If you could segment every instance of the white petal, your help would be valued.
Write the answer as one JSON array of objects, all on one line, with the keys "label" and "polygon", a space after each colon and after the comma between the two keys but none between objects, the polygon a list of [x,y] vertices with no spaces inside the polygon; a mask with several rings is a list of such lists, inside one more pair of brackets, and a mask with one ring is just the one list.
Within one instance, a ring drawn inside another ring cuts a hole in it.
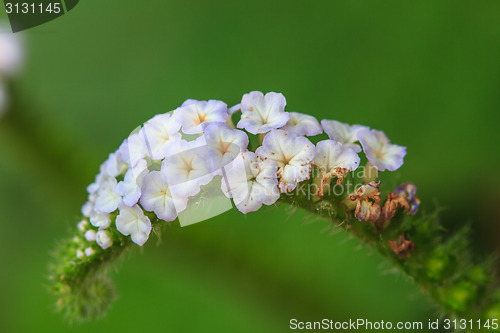
[{"label": "white petal", "polygon": [[129,169],[125,175],[124,180],[118,183],[116,187],[116,193],[123,197],[123,203],[130,207],[136,204],[139,199],[141,195],[141,191],[142,181],[144,177],[148,172],[147,166],[147,162],[145,160],[141,160],[133,169]]},{"label": "white petal", "polygon": [[232,197],[236,206],[241,212],[246,213],[258,210],[263,204],[267,205],[271,205],[279,199],[280,194],[277,186],[278,182],[277,177],[277,166],[275,162],[270,160],[261,160],[254,152],[244,152],[239,155],[235,162],[240,161],[239,167],[233,167],[228,170],[225,181],[223,178],[221,189],[228,197]]},{"label": "white petal", "polygon": [[142,209],[138,206],[129,207],[124,205],[119,205],[119,213],[116,218],[116,227],[119,232],[126,236],[130,235],[133,242],[141,246],[146,242],[148,238],[152,228],[151,223],[148,217],[144,215]]},{"label": "white petal", "polygon": [[273,92],[269,92],[264,96],[262,92],[254,91],[243,96],[241,103],[242,116],[237,125],[238,128],[243,128],[253,134],[266,133],[272,129],[275,129],[284,126],[287,122],[289,118],[289,113],[284,111],[286,100],[282,94]]},{"label": "white petal", "polygon": [[146,156],[146,144],[144,140],[142,130],[137,133],[131,134],[122,144],[119,149],[120,156],[130,167],[134,167],[141,160]]},{"label": "white petal", "polygon": [[94,226],[102,229],[106,228],[110,225],[111,221],[108,213],[102,213],[96,210],[93,210],[90,215],[90,223]]},{"label": "white petal", "polygon": [[357,153],[361,152],[360,146],[354,143],[358,141],[357,134],[359,130],[366,129],[369,127],[358,125],[351,125],[343,123],[333,120],[322,120],[321,123],[322,128],[331,140],[337,141],[353,149]]},{"label": "white petal", "polygon": [[170,189],[176,196],[183,197],[187,197],[195,195],[200,191],[200,186],[208,184],[213,179],[215,172],[210,162],[209,150],[203,135],[194,141],[189,141],[181,140],[170,146],[166,153],[167,156],[163,162],[161,171],[166,180],[171,187]]},{"label": "white petal", "polygon": [[121,196],[116,193],[116,188],[117,182],[115,178],[108,178],[100,187],[97,193],[97,197],[95,205],[95,209],[105,213],[110,213],[116,210],[122,199]]},{"label": "white petal", "polygon": [[147,147],[148,156],[155,160],[159,160],[165,157],[165,150],[171,142],[174,142],[181,139],[181,133],[179,133],[181,124],[170,114],[166,114],[161,114],[154,117],[145,124],[140,133]]},{"label": "white petal", "polygon": [[315,117],[308,115],[300,113],[294,112],[289,112],[289,119],[285,126],[281,128],[289,133],[289,134],[298,136],[303,135],[312,136],[320,134],[324,131]]},{"label": "white petal", "polygon": [[307,138],[299,136],[290,136],[286,131],[280,130],[273,130],[264,137],[262,146],[256,150],[256,154],[264,159],[274,160],[278,166],[278,177],[281,177],[279,183],[279,188],[282,193],[292,191],[297,185],[297,183],[310,178],[311,162],[315,153],[315,146]]},{"label": "white petal", "polygon": [[206,126],[204,137],[208,146],[210,149],[210,154],[211,169],[215,171],[227,165],[237,157],[239,153],[246,150],[249,142],[247,134],[240,130],[232,129],[226,124],[219,124],[213,123]]},{"label": "white petal", "polygon": [[106,249],[110,247],[113,243],[111,238],[111,234],[108,231],[104,230],[99,230],[96,235],[95,238],[96,242],[102,249]]},{"label": "white petal", "polygon": [[87,230],[84,235],[85,239],[90,242],[95,241],[96,237],[96,231],[92,229],[88,230]]},{"label": "white petal", "polygon": [[154,212],[160,219],[167,221],[172,221],[176,219],[179,213],[185,209],[187,204],[188,198],[179,198],[173,195],[170,190],[169,185],[159,171],[153,171],[143,178],[143,192],[140,201],[145,210]]},{"label": "white petal", "polygon": [[201,124],[215,122],[222,123],[226,122],[229,113],[227,109],[227,105],[223,102],[215,100],[202,101],[192,100],[188,100],[180,107],[174,111],[174,117],[182,126],[182,131],[187,134],[195,134],[204,132]]},{"label": "white petal", "polygon": [[327,173],[337,168],[347,169],[351,171],[355,170],[359,166],[360,160],[359,156],[350,148],[338,142],[331,140],[324,140],[317,143],[316,148],[316,152],[313,163]]},{"label": "white petal", "polygon": [[392,144],[384,132],[375,130],[363,129],[357,133],[358,138],[369,161],[377,170],[382,171],[387,170],[394,171],[401,167],[404,163],[403,159],[406,154],[406,148],[404,147]]},{"label": "white petal", "polygon": [[122,174],[127,170],[128,166],[122,159],[120,154],[117,152],[113,153],[111,153],[106,161],[102,165],[105,172],[106,176],[111,177],[116,177]]}]

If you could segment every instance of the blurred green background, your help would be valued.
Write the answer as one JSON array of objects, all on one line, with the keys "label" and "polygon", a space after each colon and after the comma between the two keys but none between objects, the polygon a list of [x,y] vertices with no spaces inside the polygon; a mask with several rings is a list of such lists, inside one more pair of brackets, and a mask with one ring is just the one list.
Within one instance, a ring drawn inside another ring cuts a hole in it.
[{"label": "blurred green background", "polygon": [[54,21],[22,33],[28,50],[23,73],[11,86],[13,107],[0,121],[0,333],[8,332],[289,332],[289,319],[307,320],[363,318],[375,321],[426,321],[439,315],[432,303],[404,276],[392,274],[381,258],[341,232],[333,234],[326,221],[314,220],[302,213],[272,208],[244,216],[235,210],[185,229],[174,225],[164,231],[160,245],[153,239],[141,250],[133,251],[114,274],[120,297],[106,317],[98,321],[68,327],[54,310],[45,275],[53,247],[79,219],[80,206],[86,199],[85,186],[91,182],[101,162],[114,151],[131,130],[154,115],[174,109],[187,98],[220,99],[234,106],[244,93],[254,90],[283,92],[288,100],[287,110],[383,129],[395,143],[409,147],[405,163],[398,173],[399,180],[417,183],[424,211],[433,211],[437,202],[448,209],[441,216],[450,231],[469,221],[473,225],[475,244],[480,255],[489,255],[498,245],[499,169],[500,77],[500,1],[471,2],[447,1],[251,1],[167,1],[82,1],[73,11]]}]

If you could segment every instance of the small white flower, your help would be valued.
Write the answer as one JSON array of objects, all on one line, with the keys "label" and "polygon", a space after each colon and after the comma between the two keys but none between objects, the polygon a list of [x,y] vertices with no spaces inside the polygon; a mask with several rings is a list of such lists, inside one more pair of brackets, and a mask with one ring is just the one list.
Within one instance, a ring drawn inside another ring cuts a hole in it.
[{"label": "small white flower", "polygon": [[96,237],[96,231],[92,229],[88,230],[87,230],[84,235],[85,239],[90,242],[95,241]]},{"label": "small white flower", "polygon": [[95,209],[105,213],[110,213],[116,210],[118,206],[122,200],[122,197],[116,193],[117,180],[114,178],[107,178],[101,185],[97,193],[97,196],[95,204]]},{"label": "small white flower", "polygon": [[152,211],[161,219],[167,221],[171,221],[175,220],[180,212],[186,209],[188,199],[184,197],[178,197],[172,194],[169,185],[166,181],[161,172],[157,171],[153,171],[143,178],[143,192],[140,201],[145,210]]},{"label": "small white flower", "polygon": [[206,125],[204,137],[210,149],[210,160],[212,164],[212,170],[216,170],[221,168],[228,164],[237,157],[239,153],[246,150],[249,142],[247,134],[240,130],[234,129],[230,129],[227,124],[218,124],[214,123],[207,126]]},{"label": "small white flower", "polygon": [[146,160],[142,160],[133,168],[129,169],[125,175],[124,180],[119,182],[116,187],[116,193],[123,197],[123,203],[130,207],[136,204],[139,199],[141,195],[141,191],[142,183],[144,176],[148,173],[147,164]]},{"label": "small white flower", "polygon": [[313,136],[320,134],[324,131],[315,117],[306,114],[295,112],[289,112],[289,119],[285,126],[281,128],[286,131],[290,134],[300,136],[300,135]]},{"label": "small white flower", "polygon": [[290,136],[285,130],[273,130],[264,137],[262,146],[256,150],[256,154],[262,158],[274,160],[278,166],[278,176],[280,179],[278,187],[282,193],[289,192],[295,189],[297,183],[310,178],[311,162],[315,153],[315,147],[307,138],[300,136]]},{"label": "small white flower", "polygon": [[169,112],[165,114],[161,114],[154,117],[146,123],[139,134],[141,135],[144,142],[146,143],[148,154],[153,160],[159,160],[165,157],[165,150],[170,142],[171,143],[181,139],[181,133],[179,132],[181,125]]},{"label": "small white flower", "polygon": [[0,29],[0,77],[10,76],[16,72],[19,68],[23,60],[23,53],[22,42],[18,36],[18,35],[11,32],[5,27],[1,26]]},{"label": "small white flower", "polygon": [[129,207],[125,205],[121,204],[119,207],[119,213],[116,218],[116,227],[119,232],[126,236],[130,235],[133,242],[141,246],[146,242],[148,238],[152,228],[151,223],[148,217],[144,215],[142,209],[138,206]]},{"label": "small white flower", "polygon": [[161,171],[167,182],[170,186],[170,190],[176,195],[182,197],[187,197],[195,195],[200,192],[200,186],[208,184],[213,178],[215,173],[210,161],[210,153],[203,135],[194,141],[189,141],[181,140],[174,145],[170,145],[166,154],[167,156],[162,163]]},{"label": "small white flower", "polygon": [[258,210],[263,204],[267,205],[271,205],[279,199],[280,195],[278,188],[277,171],[277,166],[275,162],[271,160],[263,160],[252,152],[242,152],[234,162],[241,162],[238,167],[235,166],[228,170],[226,175],[226,179],[221,182],[221,188],[226,196],[232,198],[236,206],[242,213],[246,213]]},{"label": "small white flower", "polygon": [[131,134],[120,146],[118,150],[122,160],[127,163],[130,168],[135,167],[138,162],[142,160],[146,156],[147,152],[147,148],[144,137],[143,132],[139,131],[138,133]]},{"label": "small white flower", "polygon": [[82,259],[85,255],[85,253],[79,249],[77,249],[76,252],[76,257],[80,259]]},{"label": "small white flower", "polygon": [[354,150],[338,142],[331,140],[324,140],[317,143],[315,156],[312,163],[318,167],[322,174],[322,182],[319,191],[319,195],[321,198],[323,187],[332,176],[337,176],[337,183],[341,183],[346,172],[355,170],[359,166],[360,160],[359,156],[354,151]]},{"label": "small white flower", "polygon": [[122,159],[119,153],[115,151],[115,153],[110,154],[107,160],[103,163],[103,167],[105,171],[107,176],[112,177],[116,177],[122,174],[127,170],[128,166]]},{"label": "small white flower", "polygon": [[89,222],[86,220],[81,220],[77,225],[78,230],[81,232],[85,232],[89,226]]},{"label": "small white flower", "polygon": [[322,120],[321,123],[322,128],[331,140],[337,141],[346,146],[353,149],[357,153],[361,152],[361,147],[354,143],[358,141],[357,134],[360,130],[367,129],[367,126],[355,125],[351,125],[343,123],[333,120]]},{"label": "small white flower", "polygon": [[85,249],[84,252],[87,257],[93,256],[92,255],[96,252],[90,247],[89,247]]},{"label": "small white flower", "polygon": [[201,101],[190,99],[183,103],[183,105],[174,111],[174,117],[182,126],[182,131],[187,134],[197,134],[203,132],[202,124],[215,122],[222,123],[226,122],[229,114],[227,109],[227,105],[223,102],[215,100]]},{"label": "small white flower", "polygon": [[97,244],[104,250],[112,246],[113,242],[112,241],[111,235],[108,231],[104,230],[99,230],[96,235],[95,238]]},{"label": "small white flower", "polygon": [[243,128],[253,134],[266,133],[273,129],[276,129],[285,125],[289,119],[289,113],[284,111],[286,100],[284,96],[280,93],[270,92],[265,95],[261,92],[257,91],[253,91],[243,96],[241,103],[241,109],[242,113],[241,118],[237,125],[238,128]]},{"label": "small white flower", "polygon": [[403,165],[403,160],[406,153],[406,147],[392,144],[384,132],[375,130],[364,129],[356,133],[369,161],[377,170],[382,171],[386,170],[395,171]]},{"label": "small white flower", "polygon": [[111,221],[108,213],[102,213],[96,210],[93,210],[90,214],[90,222],[93,226],[101,229],[105,229],[106,228],[110,225]]}]

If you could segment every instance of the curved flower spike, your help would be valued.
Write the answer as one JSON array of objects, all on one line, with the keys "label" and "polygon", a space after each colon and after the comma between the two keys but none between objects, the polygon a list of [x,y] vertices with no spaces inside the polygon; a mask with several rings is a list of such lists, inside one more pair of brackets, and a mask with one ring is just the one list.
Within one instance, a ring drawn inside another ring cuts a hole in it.
[{"label": "curved flower spike", "polygon": [[147,216],[144,215],[143,211],[140,207],[136,205],[132,207],[127,206],[122,204],[118,207],[119,209],[119,213],[116,218],[116,227],[119,232],[126,236],[130,235],[133,242],[141,246],[146,242],[149,237],[152,228],[150,220]]},{"label": "curved flower spike", "polygon": [[360,161],[359,155],[355,153],[354,150],[338,142],[331,140],[324,140],[317,143],[316,148],[316,153],[312,163],[320,169],[322,176],[321,186],[319,188],[318,195],[321,199],[323,195],[323,188],[332,176],[336,176],[338,184],[342,183],[345,172],[356,170],[359,165]]},{"label": "curved flower spike", "polygon": [[[167,113],[158,115],[149,120],[140,131],[138,135],[144,142],[148,156],[154,160],[159,160],[165,157],[165,151],[170,143],[181,139],[181,133],[179,133],[181,125],[171,114]],[[132,151],[132,147],[128,149]],[[143,156],[138,158],[143,158]]]},{"label": "curved flower spike", "polygon": [[379,217],[381,213],[380,199],[381,201],[380,192],[378,189],[380,183],[371,182],[361,186],[355,195],[352,195],[348,198],[352,201],[357,201],[356,205],[355,216],[359,221],[363,220],[370,221],[376,221]]},{"label": "curved flower spike", "polygon": [[236,158],[240,152],[244,151],[248,148],[249,140],[247,134],[240,130],[232,129],[226,124],[213,123],[208,125],[207,125],[204,131],[204,136],[207,144],[210,149],[210,161],[212,164],[212,170],[216,170],[221,168],[228,164]]},{"label": "curved flower spike", "polygon": [[278,189],[277,171],[278,167],[274,161],[270,160],[263,160],[252,152],[242,152],[238,157],[234,163],[241,162],[241,167],[233,167],[228,170],[226,176],[227,182],[222,181],[221,188],[226,196],[233,199],[237,209],[244,213],[256,211],[261,208],[262,204],[270,205],[276,202],[280,196]]},{"label": "curved flower spike", "polygon": [[187,134],[197,134],[203,132],[202,124],[215,122],[222,123],[226,122],[229,114],[227,106],[224,102],[216,100],[201,101],[189,99],[184,102],[182,106],[178,108],[174,111],[173,116],[182,126],[182,131]]},{"label": "curved flower spike", "polygon": [[357,153],[361,152],[361,147],[354,143],[358,141],[357,134],[359,130],[366,129],[369,127],[358,125],[351,125],[343,123],[333,120],[322,120],[321,123],[322,128],[331,140],[337,141],[346,146],[353,149]]},{"label": "curved flower spike", "polygon": [[280,178],[278,186],[282,193],[293,191],[296,187],[297,183],[310,178],[311,168],[311,162],[315,153],[315,146],[307,138],[299,136],[290,136],[285,130],[273,130],[264,137],[263,145],[256,150],[256,154],[263,159],[269,159],[275,161],[278,166],[278,177]]},{"label": "curved flower spike", "polygon": [[242,128],[253,134],[266,133],[273,129],[279,128],[285,125],[289,119],[289,113],[284,111],[286,100],[284,96],[280,93],[270,92],[265,95],[261,92],[257,91],[253,91],[243,96],[241,103],[241,110],[242,112],[241,119],[237,124],[237,128]]},{"label": "curved flower spike", "polygon": [[384,170],[394,171],[400,168],[404,164],[403,159],[406,154],[406,148],[401,146],[392,144],[384,132],[375,130],[363,129],[357,132],[357,136],[370,163],[379,171],[386,171]]},{"label": "curved flower spike", "polygon": [[301,113],[295,112],[289,112],[289,119],[285,126],[281,128],[287,132],[292,135],[299,135],[314,136],[322,133],[323,130],[318,121],[315,117]]}]

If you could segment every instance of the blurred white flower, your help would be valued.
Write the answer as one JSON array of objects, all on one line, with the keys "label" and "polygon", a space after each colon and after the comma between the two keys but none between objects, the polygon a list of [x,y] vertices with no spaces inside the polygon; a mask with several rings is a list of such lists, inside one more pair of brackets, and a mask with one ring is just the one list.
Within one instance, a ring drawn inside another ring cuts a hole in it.
[{"label": "blurred white flower", "polygon": [[239,153],[246,150],[249,142],[247,134],[240,130],[232,129],[226,124],[219,124],[213,123],[206,126],[204,137],[208,146],[210,149],[210,161],[212,164],[211,169],[215,171],[227,165],[238,156]]},{"label": "blurred white flower", "polygon": [[375,130],[363,129],[357,133],[358,138],[369,161],[377,170],[382,171],[386,170],[394,171],[401,167],[404,163],[403,159],[406,154],[406,147],[392,144],[384,132]]},{"label": "blurred white flower", "polygon": [[116,193],[117,180],[114,178],[107,178],[101,185],[98,190],[95,204],[95,208],[101,212],[108,213],[115,211],[122,200],[122,197]]},{"label": "blurred white flower", "polygon": [[85,239],[90,242],[95,241],[96,237],[96,231],[92,229],[88,230],[87,230],[84,235]]},{"label": "blurred white flower", "polygon": [[77,249],[76,252],[76,257],[80,259],[82,259],[85,255],[85,253],[79,249]]},{"label": "blurred white flower", "polygon": [[15,74],[20,67],[23,60],[23,51],[22,42],[19,37],[19,36],[13,33],[4,27],[0,27],[0,79]]},{"label": "blurred white flower", "polygon": [[96,252],[90,247],[89,247],[85,249],[84,252],[87,257],[93,256],[92,255]]},{"label": "blurred white flower", "polygon": [[310,178],[311,166],[311,162],[315,153],[315,146],[307,138],[300,136],[292,136],[283,130],[273,130],[265,136],[261,147],[257,148],[256,154],[264,159],[274,160],[278,166],[278,177],[280,178],[278,186],[282,193],[289,192],[295,189],[297,183]]},{"label": "blurred white flower", "polygon": [[253,91],[243,96],[241,103],[241,109],[242,113],[241,118],[237,125],[238,128],[242,128],[253,134],[266,133],[273,129],[279,128],[285,125],[289,119],[289,113],[284,111],[286,100],[284,96],[280,93],[270,92],[265,95],[261,92],[257,91]]},{"label": "blurred white flower", "polygon": [[170,186],[170,190],[176,195],[180,197],[187,197],[195,195],[200,191],[200,186],[208,184],[214,177],[214,170],[210,162],[210,153],[206,144],[205,138],[202,136],[193,141],[180,140],[174,145],[169,146],[166,153],[167,157],[163,160],[161,171],[166,180]]},{"label": "blurred white flower", "polygon": [[146,242],[149,237],[152,228],[151,223],[148,217],[144,215],[143,210],[137,205],[131,207],[121,204],[118,209],[119,209],[119,213],[116,218],[116,227],[119,232],[126,236],[130,235],[133,242],[141,246]]},{"label": "blurred white flower", "polygon": [[322,191],[323,187],[332,176],[336,176],[338,178],[337,183],[341,183],[346,172],[355,170],[359,166],[360,160],[359,156],[355,152],[354,150],[338,142],[331,140],[324,140],[317,143],[316,148],[315,156],[312,162],[315,165],[320,169],[322,176],[322,181],[319,194],[320,198],[322,195]]},{"label": "blurred white flower", "polygon": [[81,232],[85,232],[89,226],[89,222],[86,220],[81,220],[77,225],[78,230]]},{"label": "blurred white flower", "polygon": [[244,152],[239,155],[237,159],[242,159],[241,167],[234,167],[228,170],[225,181],[223,180],[220,187],[226,196],[232,198],[238,210],[245,214],[260,209],[262,204],[269,205],[273,204],[279,199],[280,195],[278,188],[277,171],[277,164],[271,160],[263,160],[252,152]]},{"label": "blurred white flower", "polygon": [[108,248],[113,244],[112,240],[111,235],[108,231],[104,230],[99,230],[96,235],[95,238],[97,244],[104,250]]},{"label": "blurred white flower", "polygon": [[360,130],[364,129],[368,129],[368,127],[359,125],[351,125],[343,123],[333,120],[322,120],[321,123],[322,128],[331,140],[337,141],[346,146],[353,149],[357,153],[361,152],[361,147],[354,143],[358,141],[357,134]]},{"label": "blurred white flower", "polygon": [[147,122],[138,134],[145,143],[147,148],[148,156],[155,160],[159,160],[165,157],[165,151],[169,143],[176,141],[181,139],[181,133],[179,132],[181,125],[170,113],[157,115]]},{"label": "blurred white flower", "polygon": [[116,187],[116,193],[123,197],[123,203],[130,207],[135,205],[138,201],[141,195],[141,191],[142,183],[144,177],[148,172],[146,159],[145,161],[144,159],[137,163],[135,167],[128,170],[125,175],[124,180],[119,182]]},{"label": "blurred white flower", "polygon": [[171,221],[175,220],[180,212],[186,209],[188,200],[187,197],[179,197],[172,194],[170,187],[160,171],[153,171],[145,176],[143,182],[143,190],[140,202],[145,210],[154,212],[159,218],[165,221]]},{"label": "blurred white flower", "polygon": [[110,225],[111,221],[108,213],[102,213],[96,210],[92,210],[90,214],[90,222],[93,226],[101,229],[105,229],[106,228]]},{"label": "blurred white flower", "polygon": [[216,100],[200,101],[191,99],[187,99],[180,107],[175,110],[173,115],[176,121],[182,124],[182,131],[187,134],[197,134],[203,132],[202,124],[216,122],[221,123],[225,123],[229,114],[227,106],[224,102]]},{"label": "blurred white flower", "polygon": [[324,131],[315,117],[306,114],[295,112],[289,112],[289,119],[285,126],[281,128],[286,131],[290,134],[300,136],[300,135],[313,136],[320,134]]}]

